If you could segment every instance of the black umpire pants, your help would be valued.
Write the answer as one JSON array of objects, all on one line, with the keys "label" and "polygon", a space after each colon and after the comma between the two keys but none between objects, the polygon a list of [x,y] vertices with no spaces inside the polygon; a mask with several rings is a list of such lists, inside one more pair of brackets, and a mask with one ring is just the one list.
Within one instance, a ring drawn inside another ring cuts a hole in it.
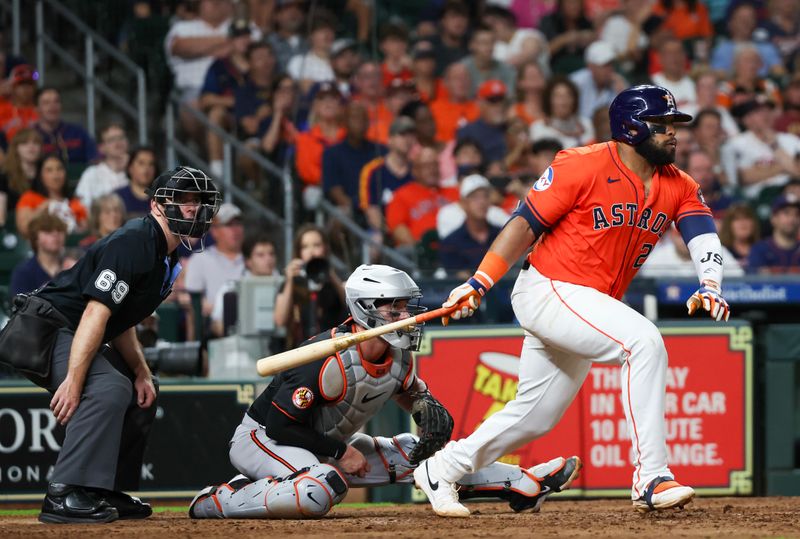
[{"label": "black umpire pants", "polygon": [[[109,346],[103,346],[92,362],[87,374],[79,406],[67,424],[65,438],[51,480],[55,482],[110,490],[127,491],[138,490],[143,457],[148,436],[154,420],[157,406],[155,402],[148,408],[143,409],[138,406],[133,383],[136,378],[119,353]],[[54,393],[66,377],[70,352],[74,334],[66,329],[60,329],[52,353],[51,374],[47,390]],[[158,382],[154,377],[154,384],[158,393]]]}]

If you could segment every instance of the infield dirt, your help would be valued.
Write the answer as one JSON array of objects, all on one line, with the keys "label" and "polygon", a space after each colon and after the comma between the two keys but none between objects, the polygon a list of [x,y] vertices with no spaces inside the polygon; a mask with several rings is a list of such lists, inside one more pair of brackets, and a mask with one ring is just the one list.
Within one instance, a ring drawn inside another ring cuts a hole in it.
[{"label": "infield dirt", "polygon": [[0,537],[68,537],[113,539],[127,537],[201,538],[262,537],[391,537],[395,538],[484,537],[634,537],[638,538],[731,536],[738,537],[800,537],[800,498],[773,497],[769,498],[713,498],[697,499],[683,510],[674,510],[660,513],[640,514],[631,509],[630,502],[622,500],[548,501],[539,514],[513,514],[504,503],[469,503],[474,515],[467,519],[444,519],[435,516],[427,504],[416,504],[359,508],[336,508],[325,518],[313,521],[241,520],[196,521],[181,513],[159,513],[144,521],[126,521],[103,525],[81,526],[40,524],[34,516],[0,518]]}]

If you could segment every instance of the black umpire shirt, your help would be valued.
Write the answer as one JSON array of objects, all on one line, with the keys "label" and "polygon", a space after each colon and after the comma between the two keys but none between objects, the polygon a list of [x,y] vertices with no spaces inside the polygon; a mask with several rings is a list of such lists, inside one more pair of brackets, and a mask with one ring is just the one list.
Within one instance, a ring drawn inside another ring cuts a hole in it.
[{"label": "black umpire shirt", "polygon": [[111,311],[102,342],[107,343],[152,314],[172,290],[172,284],[181,270],[176,251],[168,256],[166,238],[161,227],[151,214],[142,218],[130,220],[120,229],[94,243],[80,260],[70,269],[62,272],[40,290],[37,295],[50,303],[67,318],[73,331],[77,328],[88,301],[94,299],[106,305]]}]

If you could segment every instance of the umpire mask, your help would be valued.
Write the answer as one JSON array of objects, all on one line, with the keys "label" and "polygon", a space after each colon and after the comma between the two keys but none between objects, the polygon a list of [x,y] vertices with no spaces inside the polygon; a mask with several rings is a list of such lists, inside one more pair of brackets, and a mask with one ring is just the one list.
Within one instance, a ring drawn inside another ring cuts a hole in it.
[{"label": "umpire mask", "polygon": [[[179,166],[171,170],[164,172],[155,179],[149,191],[152,198],[159,204],[164,206],[164,214],[167,220],[170,231],[174,234],[182,237],[197,238],[202,239],[208,231],[221,203],[221,195],[211,179],[201,170],[184,166]],[[196,210],[193,216],[189,216],[182,210],[186,206],[196,206]]]}]

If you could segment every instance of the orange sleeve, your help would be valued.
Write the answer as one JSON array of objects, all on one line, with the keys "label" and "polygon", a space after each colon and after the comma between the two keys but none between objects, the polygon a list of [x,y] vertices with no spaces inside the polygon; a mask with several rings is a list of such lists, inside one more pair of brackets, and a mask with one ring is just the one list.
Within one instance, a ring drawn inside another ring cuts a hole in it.
[{"label": "orange sleeve", "polygon": [[683,183],[683,190],[681,200],[674,220],[677,224],[685,217],[703,215],[712,216],[712,212],[706,204],[699,186],[696,181],[687,174],[681,172]]},{"label": "orange sleeve", "polygon": [[386,223],[388,230],[393,231],[399,224],[404,224],[408,222],[409,207],[405,200],[405,197],[407,190],[403,188],[399,188],[395,193],[391,201],[386,208]]},{"label": "orange sleeve", "polygon": [[559,219],[573,208],[577,200],[581,184],[588,181],[587,174],[580,169],[587,166],[581,165],[584,158],[582,156],[561,152],[556,157],[552,164],[533,185],[524,200],[526,208],[530,211],[541,226],[541,230],[533,230],[538,233],[555,225]]},{"label": "orange sleeve", "polygon": [[72,198],[69,205],[72,212],[75,216],[77,223],[81,224],[85,222],[88,218],[88,214],[86,209],[77,198]]},{"label": "orange sleeve", "polygon": [[296,142],[296,161],[295,165],[299,176],[303,183],[307,185],[319,185],[321,181],[321,162],[323,146],[307,132],[298,134]]},{"label": "orange sleeve", "polygon": [[18,210],[24,208],[36,209],[39,206],[45,201],[45,198],[41,195],[34,191],[30,190],[23,193],[18,201],[16,208]]}]

